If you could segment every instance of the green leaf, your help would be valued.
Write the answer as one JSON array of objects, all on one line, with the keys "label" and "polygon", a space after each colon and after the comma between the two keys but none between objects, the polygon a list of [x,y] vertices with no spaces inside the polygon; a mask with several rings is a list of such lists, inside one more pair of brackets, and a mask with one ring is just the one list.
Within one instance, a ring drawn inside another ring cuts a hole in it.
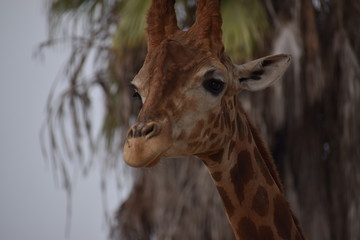
[{"label": "green leaf", "polygon": [[245,0],[241,1],[237,0],[224,0],[222,3],[222,9],[221,9],[223,20],[223,24],[222,28],[223,32],[223,42],[227,53],[236,61],[242,61],[251,57],[255,52],[259,43],[265,38],[269,31],[269,25],[266,12],[259,0]]},{"label": "green leaf", "polygon": [[124,49],[133,49],[145,43],[146,13],[150,6],[151,0],[133,0],[131,1],[126,1],[119,10],[119,16],[120,16],[118,24],[117,29],[113,37],[113,46],[120,56]]}]

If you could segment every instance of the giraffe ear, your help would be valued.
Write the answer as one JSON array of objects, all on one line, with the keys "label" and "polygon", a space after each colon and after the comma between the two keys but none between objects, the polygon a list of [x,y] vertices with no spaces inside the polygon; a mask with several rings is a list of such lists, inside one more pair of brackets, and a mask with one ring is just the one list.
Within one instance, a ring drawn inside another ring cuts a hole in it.
[{"label": "giraffe ear", "polygon": [[237,83],[236,83],[238,91],[243,90],[256,91],[261,90],[267,87],[277,80],[281,78],[291,61],[291,55],[280,54],[278,55],[274,55],[261,58],[241,65],[235,65],[236,68],[235,73],[235,79],[237,79]]}]

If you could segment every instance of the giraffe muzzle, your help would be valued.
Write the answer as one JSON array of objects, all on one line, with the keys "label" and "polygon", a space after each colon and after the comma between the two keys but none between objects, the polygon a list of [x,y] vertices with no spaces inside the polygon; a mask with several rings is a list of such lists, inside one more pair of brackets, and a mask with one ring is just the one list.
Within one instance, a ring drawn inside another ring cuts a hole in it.
[{"label": "giraffe muzzle", "polygon": [[171,143],[169,131],[166,131],[167,127],[162,124],[162,126],[159,122],[151,121],[146,122],[142,121],[137,121],[130,129],[128,133],[126,142],[124,146],[124,159],[127,164],[133,167],[150,167],[155,165],[170,147]]}]

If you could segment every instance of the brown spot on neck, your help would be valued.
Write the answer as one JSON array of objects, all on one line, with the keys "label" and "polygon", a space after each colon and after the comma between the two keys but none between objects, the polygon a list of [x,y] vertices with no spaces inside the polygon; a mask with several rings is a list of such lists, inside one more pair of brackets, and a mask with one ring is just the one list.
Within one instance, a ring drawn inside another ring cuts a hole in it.
[{"label": "brown spot on neck", "polygon": [[224,152],[224,149],[221,149],[215,153],[208,156],[207,158],[215,162],[220,162],[222,161],[222,157]]},{"label": "brown spot on neck", "polygon": [[239,222],[237,228],[237,233],[240,239],[243,240],[260,240],[257,228],[255,224],[251,219],[247,217],[243,217]]},{"label": "brown spot on neck", "polygon": [[234,186],[235,193],[238,198],[240,203],[244,200],[244,190],[245,186],[254,176],[254,171],[251,160],[250,154],[249,152],[244,150],[245,151],[241,151],[238,155],[237,161],[233,168],[230,170],[231,181]]},{"label": "brown spot on neck", "polygon": [[253,198],[252,203],[252,208],[255,212],[261,216],[265,216],[268,214],[269,208],[269,202],[267,190],[262,186],[259,186]]},{"label": "brown spot on neck", "polygon": [[243,217],[238,223],[237,232],[238,235],[241,240],[274,240],[274,235],[272,230],[270,226],[261,225],[258,229],[255,224],[251,219],[247,217]]},{"label": "brown spot on neck", "polygon": [[259,229],[259,238],[262,240],[274,240],[274,235],[270,227],[268,226],[260,226]]},{"label": "brown spot on neck", "polygon": [[211,141],[215,139],[217,139],[215,138],[219,135],[216,133],[212,133],[209,138],[210,140]]},{"label": "brown spot on neck", "polygon": [[274,223],[278,233],[280,237],[284,238],[285,239],[291,239],[291,235],[293,223],[292,214],[287,202],[284,196],[279,194],[275,197],[274,202]]}]

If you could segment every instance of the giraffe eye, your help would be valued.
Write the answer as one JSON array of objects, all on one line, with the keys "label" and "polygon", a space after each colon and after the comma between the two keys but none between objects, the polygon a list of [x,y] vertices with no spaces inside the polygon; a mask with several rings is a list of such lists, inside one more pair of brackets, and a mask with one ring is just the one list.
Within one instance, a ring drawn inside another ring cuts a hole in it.
[{"label": "giraffe eye", "polygon": [[132,97],[140,100],[141,103],[142,101],[142,100],[141,96],[138,91],[136,86],[135,85],[131,83],[130,85],[133,91]]},{"label": "giraffe eye", "polygon": [[223,90],[224,86],[224,82],[218,79],[211,78],[213,79],[208,79],[203,82],[203,86],[205,89],[211,93],[216,96],[217,95]]},{"label": "giraffe eye", "polygon": [[136,91],[135,91],[132,96],[133,98],[137,98],[141,100],[141,98],[140,94]]},{"label": "giraffe eye", "polygon": [[135,89],[134,92],[132,96],[135,100],[136,99],[135,103],[136,109],[141,109],[142,105],[143,105],[141,96],[140,95]]}]

